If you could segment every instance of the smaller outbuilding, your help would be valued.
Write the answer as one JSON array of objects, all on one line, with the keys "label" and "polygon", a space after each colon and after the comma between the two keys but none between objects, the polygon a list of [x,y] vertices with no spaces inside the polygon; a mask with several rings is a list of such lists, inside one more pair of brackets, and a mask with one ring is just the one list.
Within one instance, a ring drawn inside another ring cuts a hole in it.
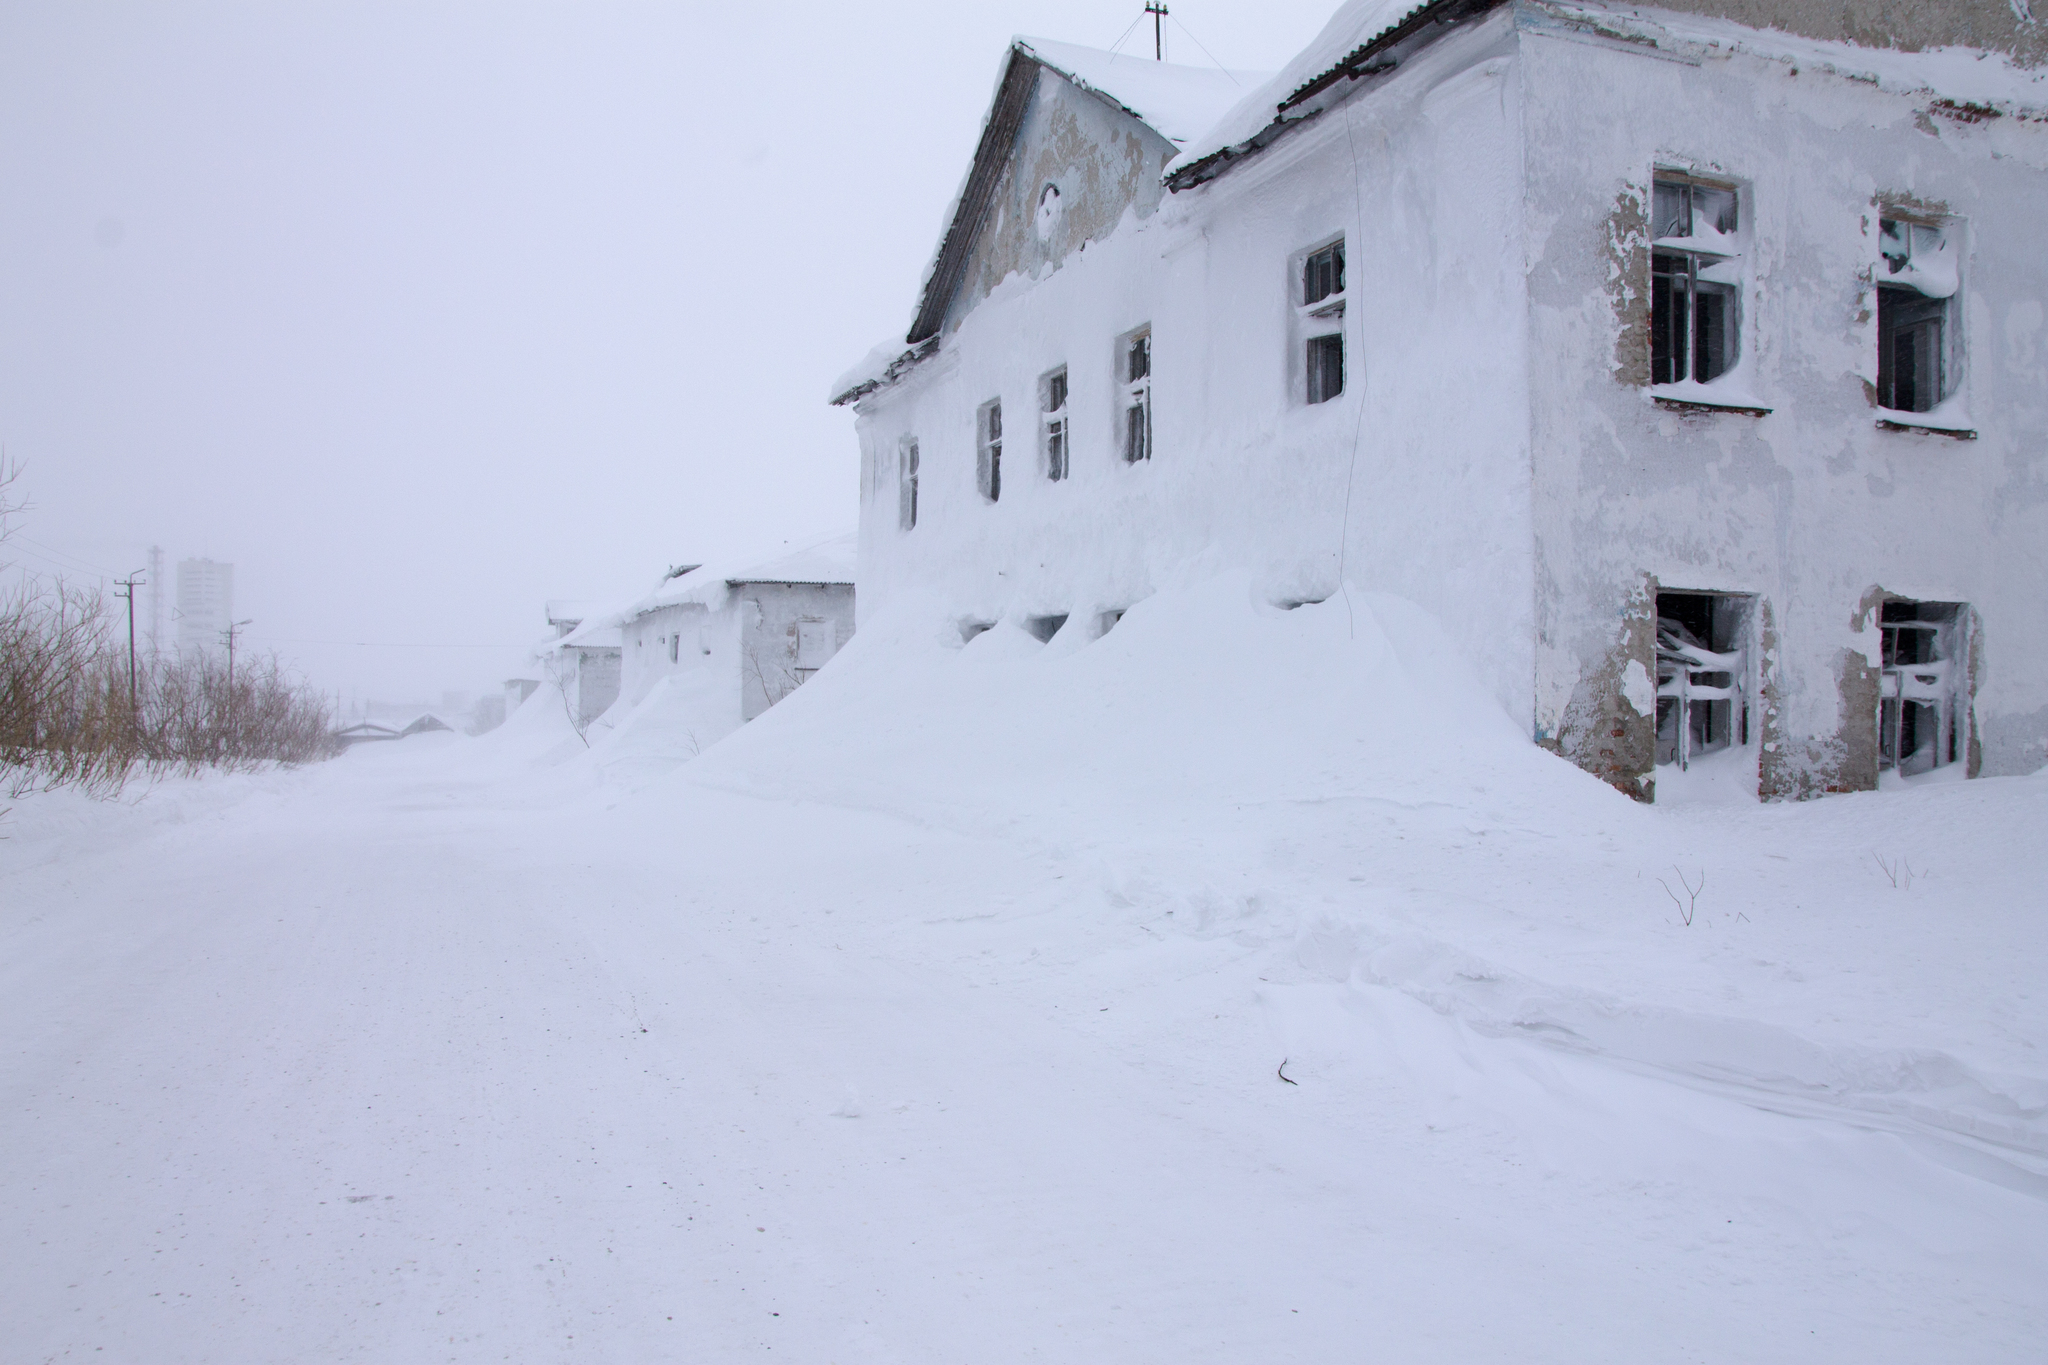
[{"label": "smaller outbuilding", "polygon": [[708,745],[770,708],[820,671],[854,633],[856,536],[848,534],[799,545],[758,559],[702,566],[666,577],[646,596],[601,620],[619,632],[622,658],[621,696],[629,706],[652,705],[687,725],[696,745]]}]

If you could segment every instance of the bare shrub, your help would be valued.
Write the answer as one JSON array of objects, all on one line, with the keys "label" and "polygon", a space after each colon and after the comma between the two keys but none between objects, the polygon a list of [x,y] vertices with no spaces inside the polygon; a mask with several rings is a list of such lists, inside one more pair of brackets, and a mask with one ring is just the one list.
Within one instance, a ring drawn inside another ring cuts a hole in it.
[{"label": "bare shrub", "polygon": [[[138,667],[131,692],[126,635],[116,637],[110,604],[102,592],[24,578],[0,595],[0,790],[12,796],[70,785],[99,796],[117,794],[132,777],[310,762],[339,753],[324,695],[289,675],[274,656],[236,657],[231,676],[227,661],[210,655],[155,658]],[[4,538],[7,516],[21,507],[7,496],[16,471],[0,465],[0,538]]]}]

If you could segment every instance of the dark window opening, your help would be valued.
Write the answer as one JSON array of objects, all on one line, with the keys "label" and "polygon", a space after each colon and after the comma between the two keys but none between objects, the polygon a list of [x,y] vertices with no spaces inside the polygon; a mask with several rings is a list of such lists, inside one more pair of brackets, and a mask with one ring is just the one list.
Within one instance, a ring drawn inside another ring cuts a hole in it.
[{"label": "dark window opening", "polygon": [[1042,642],[1049,643],[1066,623],[1068,619],[1067,614],[1060,614],[1027,618],[1025,625],[1028,632]]},{"label": "dark window opening", "polygon": [[978,418],[977,484],[982,497],[991,503],[999,500],[1001,488],[1002,415],[1000,400],[992,400],[982,406]]},{"label": "dark window opening", "polygon": [[1654,182],[1653,241],[1651,289],[1651,383],[1710,382],[1733,368],[1739,349],[1738,287],[1733,281],[1734,237],[1738,229],[1737,194],[1732,188],[1661,178]]},{"label": "dark window opening", "polygon": [[1125,614],[1125,609],[1113,609],[1101,613],[1098,620],[1096,633],[1098,637],[1105,635],[1117,625]]},{"label": "dark window opening", "polygon": [[1753,599],[1745,595],[1671,591],[1657,593],[1657,681],[1655,763],[1687,769],[1694,758],[1734,746],[1748,746],[1751,728],[1749,641]]},{"label": "dark window opening", "polygon": [[1910,412],[1929,412],[1941,401],[1943,336],[1947,310],[1947,300],[1929,299],[1911,290],[1880,286],[1878,316],[1880,340],[1878,387],[1880,405],[1888,409]]},{"label": "dark window opening", "polygon": [[1967,656],[1963,635],[1966,616],[1964,604],[1894,600],[1886,602],[1880,611],[1879,768],[1910,776],[1958,761],[1966,746],[1967,689],[1962,662]]},{"label": "dark window opening", "polygon": [[1342,333],[1309,338],[1306,344],[1307,400],[1311,405],[1327,401],[1341,395],[1344,387],[1344,341]]},{"label": "dark window opening", "polygon": [[1041,398],[1043,437],[1047,477],[1054,482],[1068,478],[1070,453],[1070,426],[1067,413],[1068,385],[1067,371],[1063,368],[1050,373],[1041,383]]},{"label": "dark window opening", "polygon": [[1341,241],[1311,254],[1304,260],[1302,299],[1303,306],[1316,304],[1345,291],[1345,249]]}]

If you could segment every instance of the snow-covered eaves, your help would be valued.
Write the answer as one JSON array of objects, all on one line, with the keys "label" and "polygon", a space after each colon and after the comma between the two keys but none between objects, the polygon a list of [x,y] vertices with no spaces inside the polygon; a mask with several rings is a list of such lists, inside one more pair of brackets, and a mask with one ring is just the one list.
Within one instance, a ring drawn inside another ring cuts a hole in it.
[{"label": "snow-covered eaves", "polygon": [[857,564],[858,535],[848,532],[798,543],[794,548],[785,547],[766,557],[748,556],[702,566],[688,573],[665,581],[631,605],[604,618],[616,627],[664,608],[689,605],[714,610],[724,607],[729,591],[748,584],[853,586]]},{"label": "snow-covered eaves", "polygon": [[1251,90],[1264,83],[1272,73],[1187,66],[1038,38],[1018,37],[1012,45],[1064,77],[1076,87],[1102,97],[1153,129],[1177,147],[1185,147],[1201,135]]},{"label": "snow-covered eaves", "polygon": [[621,649],[623,645],[622,634],[614,614],[604,614],[595,616],[560,638],[545,641],[536,652],[542,654],[573,649]]},{"label": "snow-covered eaves", "polygon": [[854,402],[877,389],[894,383],[916,365],[937,352],[938,338],[933,336],[918,344],[906,347],[903,343],[892,341],[879,344],[858,363],[836,378],[831,387],[828,401],[833,407]]},{"label": "snow-covered eaves", "polygon": [[[1705,0],[1677,9],[1586,0],[1514,0],[1518,26],[1529,32],[1575,33],[1624,42],[1685,61],[1745,55],[1833,73],[1899,94],[1931,96],[1935,111],[1972,122],[2009,114],[2036,117],[2048,100],[2048,69],[2030,58],[2033,48],[2016,38],[1992,50],[1955,41],[1969,35],[1942,21],[1941,6],[1900,6],[1859,41],[1819,37],[1698,11],[1717,7]],[[1270,81],[1250,94],[1167,166],[1164,179],[1177,192],[1215,178],[1394,70],[1416,50],[1453,28],[1497,8],[1510,0],[1348,0],[1317,38]],[[2014,32],[2037,44],[2035,22],[2015,0]]]},{"label": "snow-covered eaves", "polygon": [[1391,72],[1410,51],[1433,40],[1448,28],[1489,12],[1508,0],[1351,0],[1340,8],[1316,38],[1270,80],[1251,92],[1169,164],[1164,177],[1170,190],[1185,190],[1213,178],[1344,100],[1365,80]]}]

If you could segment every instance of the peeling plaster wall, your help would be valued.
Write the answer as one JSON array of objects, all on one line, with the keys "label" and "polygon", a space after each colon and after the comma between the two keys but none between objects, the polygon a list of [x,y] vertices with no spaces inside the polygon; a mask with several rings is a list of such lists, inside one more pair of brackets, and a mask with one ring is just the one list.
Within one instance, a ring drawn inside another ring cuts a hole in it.
[{"label": "peeling plaster wall", "polygon": [[[1165,192],[1159,174],[1177,150],[1165,138],[1098,96],[1078,89],[1054,71],[1040,66],[1034,94],[1010,158],[996,188],[987,219],[973,245],[959,290],[949,305],[943,330],[948,332],[1012,274],[1035,278],[1058,267],[1071,254],[1114,233],[1127,211],[1142,219],[1154,214]],[[1058,186],[1060,211],[1049,232],[1043,232],[1037,218],[1040,195],[1048,184]]]},{"label": "peeling plaster wall", "polygon": [[[1979,620],[1976,714],[1983,772],[2025,772],[2042,764],[2048,685],[2048,263],[2040,225],[2048,220],[2048,128],[2007,117],[1974,123],[1930,115],[1926,103],[1785,63],[1713,52],[1702,58],[1552,31],[1522,33],[1529,157],[1527,193],[1538,640],[1535,725],[1538,736],[1596,732],[1615,660],[1630,651],[1644,577],[1668,588],[1756,593],[1765,611],[1763,792],[1788,797],[1874,786],[1877,630],[1861,618],[1870,586],[1913,599],[1970,602]],[[1660,409],[1646,390],[1648,255],[1643,216],[1653,167],[1689,166],[1740,180],[1753,243],[1741,335],[1764,416]],[[1874,408],[1877,203],[1906,198],[1942,205],[1964,219],[1964,397],[1981,439],[1879,429]],[[1833,15],[1841,5],[1769,8]],[[1675,5],[1726,14],[1741,6]]]},{"label": "peeling plaster wall", "polygon": [[1912,51],[1948,46],[1962,46],[2009,53],[2031,67],[2048,59],[2048,24],[2022,17],[2032,6],[2012,0],[1660,0],[1657,8],[1727,18],[1752,27],[1770,28],[1807,37]]},{"label": "peeling plaster wall", "polygon": [[[1524,315],[1519,106],[1512,19],[1505,10],[1433,45],[1377,87],[1218,182],[1164,199],[1149,217],[1111,193],[1100,216],[1069,204],[1070,251],[966,301],[938,356],[857,405],[863,455],[860,612],[921,597],[934,617],[983,621],[1063,614],[1082,624],[1178,581],[1241,570],[1268,601],[1322,599],[1348,580],[1408,597],[1434,613],[1518,720],[1530,716],[1534,629]],[[1342,233],[1347,239],[1346,393],[1329,403],[1306,405],[1295,304],[1300,254]],[[1155,456],[1133,467],[1120,459],[1116,338],[1143,323],[1152,326]],[[1055,484],[1044,477],[1037,430],[1037,377],[1061,363],[1069,368],[1073,476]],[[976,409],[993,397],[1004,403],[1003,497],[993,506],[976,492]],[[896,514],[902,438],[913,434],[921,450],[918,526],[902,532]],[[1007,222],[976,258],[983,284],[1022,248]],[[1122,185],[1130,159],[1104,135],[1106,164],[1061,183]],[[1029,128],[1020,143],[1035,193],[1041,142]],[[1117,230],[1074,250],[1115,208]],[[1067,108],[1072,94],[1040,99],[1039,110]]]}]

